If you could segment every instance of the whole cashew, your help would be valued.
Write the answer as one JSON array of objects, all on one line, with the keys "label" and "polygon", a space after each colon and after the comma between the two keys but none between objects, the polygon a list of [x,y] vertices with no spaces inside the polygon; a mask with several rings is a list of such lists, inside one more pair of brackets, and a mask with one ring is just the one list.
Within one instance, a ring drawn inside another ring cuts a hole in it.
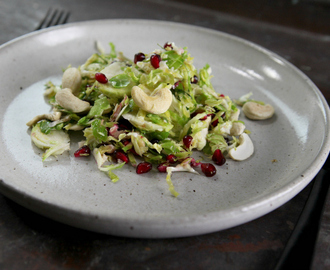
[{"label": "whole cashew", "polygon": [[233,121],[237,121],[239,117],[240,111],[237,107],[237,111],[234,112],[230,115],[229,120]]},{"label": "whole cashew", "polygon": [[77,96],[80,90],[81,85],[82,81],[81,75],[78,69],[73,67],[66,69],[62,77],[62,89],[67,88],[71,89],[72,93],[76,96]]},{"label": "whole cashew", "polygon": [[171,105],[172,101],[172,93],[169,89],[165,88],[163,88],[159,90],[155,93],[149,96],[139,87],[135,85],[132,89],[131,94],[134,101],[136,105],[140,107],[141,109],[154,114],[160,114],[166,112]]},{"label": "whole cashew", "polygon": [[56,121],[60,119],[62,113],[60,112],[54,112],[52,113],[39,115],[34,117],[34,118],[25,124],[28,126],[32,126],[41,120],[48,119],[46,120]]},{"label": "whole cashew", "polygon": [[272,117],[274,113],[275,112],[273,107],[270,104],[262,105],[258,103],[249,101],[250,102],[246,102],[243,106],[242,109],[246,117],[253,120],[264,120]]},{"label": "whole cashew", "polygon": [[74,113],[78,113],[82,112],[87,111],[90,109],[90,105],[88,102],[84,101],[73,95],[73,94],[69,88],[64,88],[57,92],[55,96],[55,99],[59,105],[63,107],[65,109],[73,112]]},{"label": "whole cashew", "polygon": [[253,154],[254,150],[253,142],[252,142],[250,138],[246,133],[242,133],[239,138],[239,145],[235,148],[231,148],[228,153],[229,157],[235,160],[240,161],[244,160],[248,158]]}]

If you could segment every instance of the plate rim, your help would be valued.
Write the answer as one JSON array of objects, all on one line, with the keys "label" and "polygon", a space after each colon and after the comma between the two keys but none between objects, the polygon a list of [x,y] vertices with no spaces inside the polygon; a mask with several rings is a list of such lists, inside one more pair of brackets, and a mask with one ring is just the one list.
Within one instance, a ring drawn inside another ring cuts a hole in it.
[{"label": "plate rim", "polygon": [[[102,24],[118,22],[135,23],[137,22],[146,24],[151,22],[163,25],[179,25],[190,28],[196,28],[231,39],[250,47],[269,56],[275,57],[283,62],[298,75],[304,79],[321,101],[325,110],[325,116],[328,120],[330,117],[329,107],[322,93],[310,78],[294,65],[279,55],[255,43],[237,36],[217,30],[189,24],[169,21],[140,19],[106,19],[104,20],[94,20],[70,23],[33,32],[23,35],[5,43],[0,46],[0,52],[5,48],[28,38],[47,32],[77,26],[81,26],[93,24]],[[239,225],[271,212],[291,199],[312,181],[317,172],[321,169],[326,160],[329,153],[330,145],[330,141],[329,134],[330,130],[329,121],[327,121],[327,127],[322,146],[319,150],[317,157],[304,172],[304,176],[300,178],[295,178],[289,183],[277,189],[281,192],[276,196],[282,200],[270,204],[270,199],[274,199],[271,193],[258,197],[257,201],[248,203],[245,208],[255,208],[257,203],[258,207],[269,209],[261,215],[257,213],[253,216],[244,220],[240,223],[235,225]],[[96,218],[90,213],[69,209],[57,204],[51,203],[27,193],[13,186],[9,186],[9,181],[0,178],[0,191],[7,197],[27,208],[33,211],[53,219],[53,213],[48,214],[40,209],[36,209],[35,204],[41,203],[45,205],[49,205],[54,212],[67,212],[67,214],[84,215],[86,219]],[[234,213],[243,211],[241,205],[223,210],[212,211],[207,213],[208,219],[216,220],[220,216],[228,212]],[[154,238],[163,237],[189,236],[195,234],[190,231],[185,234],[175,235],[171,232],[167,232],[159,236],[157,235],[145,236]],[[158,215],[157,218],[151,217],[148,219],[156,224],[166,222],[170,223],[175,219],[177,222],[178,217],[172,218],[166,216],[166,220],[160,220]],[[200,218],[201,214],[195,215],[191,214],[182,219],[196,219]],[[200,233],[214,232],[223,229],[229,228],[231,225],[215,230],[208,229]],[[120,221],[125,223],[128,220],[120,216],[112,216],[110,219],[124,219]],[[296,194],[292,196],[288,194],[288,190],[299,190]],[[71,225],[73,225],[58,217],[57,221]],[[98,220],[103,219],[108,220],[109,216],[98,217]],[[125,231],[116,235],[127,235]],[[136,232],[128,236],[134,237]],[[87,229],[84,225],[80,228]],[[22,202],[22,196],[26,201]],[[80,227],[75,224],[74,227]]]}]

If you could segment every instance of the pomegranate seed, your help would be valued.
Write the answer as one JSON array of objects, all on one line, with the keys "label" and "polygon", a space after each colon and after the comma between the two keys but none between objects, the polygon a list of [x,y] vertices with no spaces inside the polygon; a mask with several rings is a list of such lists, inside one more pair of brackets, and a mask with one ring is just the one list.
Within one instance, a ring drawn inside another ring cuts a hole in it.
[{"label": "pomegranate seed", "polygon": [[95,74],[95,78],[99,83],[106,84],[108,81],[107,76],[106,78],[105,74],[99,72]]},{"label": "pomegranate seed", "polygon": [[213,127],[216,127],[219,121],[217,118],[216,120],[215,120],[211,123]]},{"label": "pomegranate seed", "polygon": [[141,174],[149,172],[152,168],[152,164],[148,162],[142,162],[137,165],[136,172],[137,174]]},{"label": "pomegranate seed", "polygon": [[136,64],[138,62],[145,60],[145,54],[140,52],[140,53],[135,54],[134,59],[134,63]]},{"label": "pomegranate seed", "polygon": [[135,150],[134,147],[130,148],[129,150],[133,155],[137,156],[138,155]]},{"label": "pomegranate seed", "polygon": [[172,44],[168,42],[166,44],[165,42],[164,49],[167,50],[172,50],[173,48]]},{"label": "pomegranate seed", "polygon": [[192,118],[196,116],[199,112],[195,112],[191,114],[190,117]]},{"label": "pomegranate seed", "polygon": [[115,158],[118,160],[120,160],[126,163],[130,162],[129,161],[128,156],[121,150],[116,150],[114,153]]},{"label": "pomegranate seed", "polygon": [[204,174],[208,177],[211,177],[215,175],[216,173],[216,169],[214,165],[209,163],[202,163],[201,165],[201,169]]},{"label": "pomegranate seed", "polygon": [[76,151],[75,150],[74,156],[77,157],[89,156],[91,153],[91,152],[90,148],[86,145],[83,146]]},{"label": "pomegranate seed", "polygon": [[220,149],[216,149],[213,154],[212,159],[214,162],[216,164],[220,166],[222,166],[226,161],[226,159],[222,153]]},{"label": "pomegranate seed", "polygon": [[123,146],[127,146],[130,142],[131,141],[127,139],[123,139],[121,142],[125,145]]},{"label": "pomegranate seed", "polygon": [[157,168],[159,172],[166,172],[168,165],[167,163],[161,163],[163,164],[159,164]]},{"label": "pomegranate seed", "polygon": [[179,86],[180,82],[181,81],[177,81],[176,84],[175,82],[171,89],[173,90],[177,88]]},{"label": "pomegranate seed", "polygon": [[[195,112],[191,114],[191,118],[195,117],[197,114],[204,113],[204,111],[195,111]],[[203,121],[207,119],[208,116],[212,116],[214,114],[207,114],[207,115],[199,119],[199,120]]]},{"label": "pomegranate seed", "polygon": [[190,163],[191,167],[196,167],[202,164],[199,162],[195,162],[197,161],[193,158],[192,157],[191,164]]},{"label": "pomegranate seed", "polygon": [[189,135],[185,135],[183,138],[183,143],[186,148],[189,148],[191,145],[193,138],[193,137]]},{"label": "pomegranate seed", "polygon": [[159,68],[159,64],[161,60],[161,59],[160,55],[156,54],[152,54],[154,55],[151,55],[150,60],[151,65],[156,69]]},{"label": "pomegranate seed", "polygon": [[193,78],[191,78],[191,83],[196,84],[198,83],[198,78],[195,74]]},{"label": "pomegranate seed", "polygon": [[177,157],[175,155],[171,154],[170,154],[166,156],[166,160],[170,163],[172,164],[176,163],[177,159]]},{"label": "pomegranate seed", "polygon": [[221,95],[219,96],[224,98],[226,96],[223,94],[219,94]]}]

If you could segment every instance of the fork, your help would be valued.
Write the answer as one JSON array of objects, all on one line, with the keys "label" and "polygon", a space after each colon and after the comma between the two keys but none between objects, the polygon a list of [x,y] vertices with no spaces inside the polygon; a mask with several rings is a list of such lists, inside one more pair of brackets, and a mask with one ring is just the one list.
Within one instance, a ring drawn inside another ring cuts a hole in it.
[{"label": "fork", "polygon": [[71,12],[63,10],[58,11],[60,10],[49,8],[45,16],[40,23],[35,29],[36,30],[38,30],[46,28],[53,26],[64,24],[67,22]]}]

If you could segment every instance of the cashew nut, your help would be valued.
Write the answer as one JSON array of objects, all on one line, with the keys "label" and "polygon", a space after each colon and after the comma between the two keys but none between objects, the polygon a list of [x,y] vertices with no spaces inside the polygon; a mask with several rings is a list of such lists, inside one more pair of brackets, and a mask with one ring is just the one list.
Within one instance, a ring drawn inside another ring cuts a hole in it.
[{"label": "cashew nut", "polygon": [[245,125],[243,123],[239,122],[234,122],[233,121],[232,126],[230,130],[230,135],[232,136],[236,136],[240,135],[244,132],[245,128]]},{"label": "cashew nut", "polygon": [[135,85],[132,89],[131,94],[135,104],[143,110],[154,114],[160,114],[166,112],[171,105],[172,101],[172,94],[170,90],[166,88],[161,89],[149,96],[139,87]]},{"label": "cashew nut", "polygon": [[246,102],[243,106],[242,109],[246,117],[253,120],[264,120],[272,117],[274,113],[275,112],[273,107],[270,104],[262,105],[258,103],[249,101],[250,102]]},{"label": "cashew nut", "polygon": [[65,109],[73,112],[74,113],[78,113],[82,112],[87,111],[90,109],[90,105],[88,102],[84,101],[73,95],[69,88],[64,88],[57,92],[55,96],[55,99],[59,105],[63,107]]},{"label": "cashew nut", "polygon": [[55,121],[59,120],[61,116],[61,112],[55,112],[47,114],[42,114],[34,117],[33,119],[26,123],[26,125],[30,127],[32,126],[41,120],[47,119],[48,120]]},{"label": "cashew nut", "polygon": [[235,148],[231,148],[228,153],[229,157],[235,160],[240,161],[244,160],[248,158],[253,154],[254,150],[253,142],[252,142],[250,138],[246,133],[242,133],[239,138],[239,145]]},{"label": "cashew nut", "polygon": [[237,107],[237,111],[232,112],[232,113],[229,118],[230,121],[237,121],[239,117],[240,111]]},{"label": "cashew nut", "polygon": [[73,67],[66,69],[62,77],[62,89],[67,88],[71,89],[72,93],[76,96],[77,96],[80,90],[81,85],[82,81],[81,75],[78,69]]}]

